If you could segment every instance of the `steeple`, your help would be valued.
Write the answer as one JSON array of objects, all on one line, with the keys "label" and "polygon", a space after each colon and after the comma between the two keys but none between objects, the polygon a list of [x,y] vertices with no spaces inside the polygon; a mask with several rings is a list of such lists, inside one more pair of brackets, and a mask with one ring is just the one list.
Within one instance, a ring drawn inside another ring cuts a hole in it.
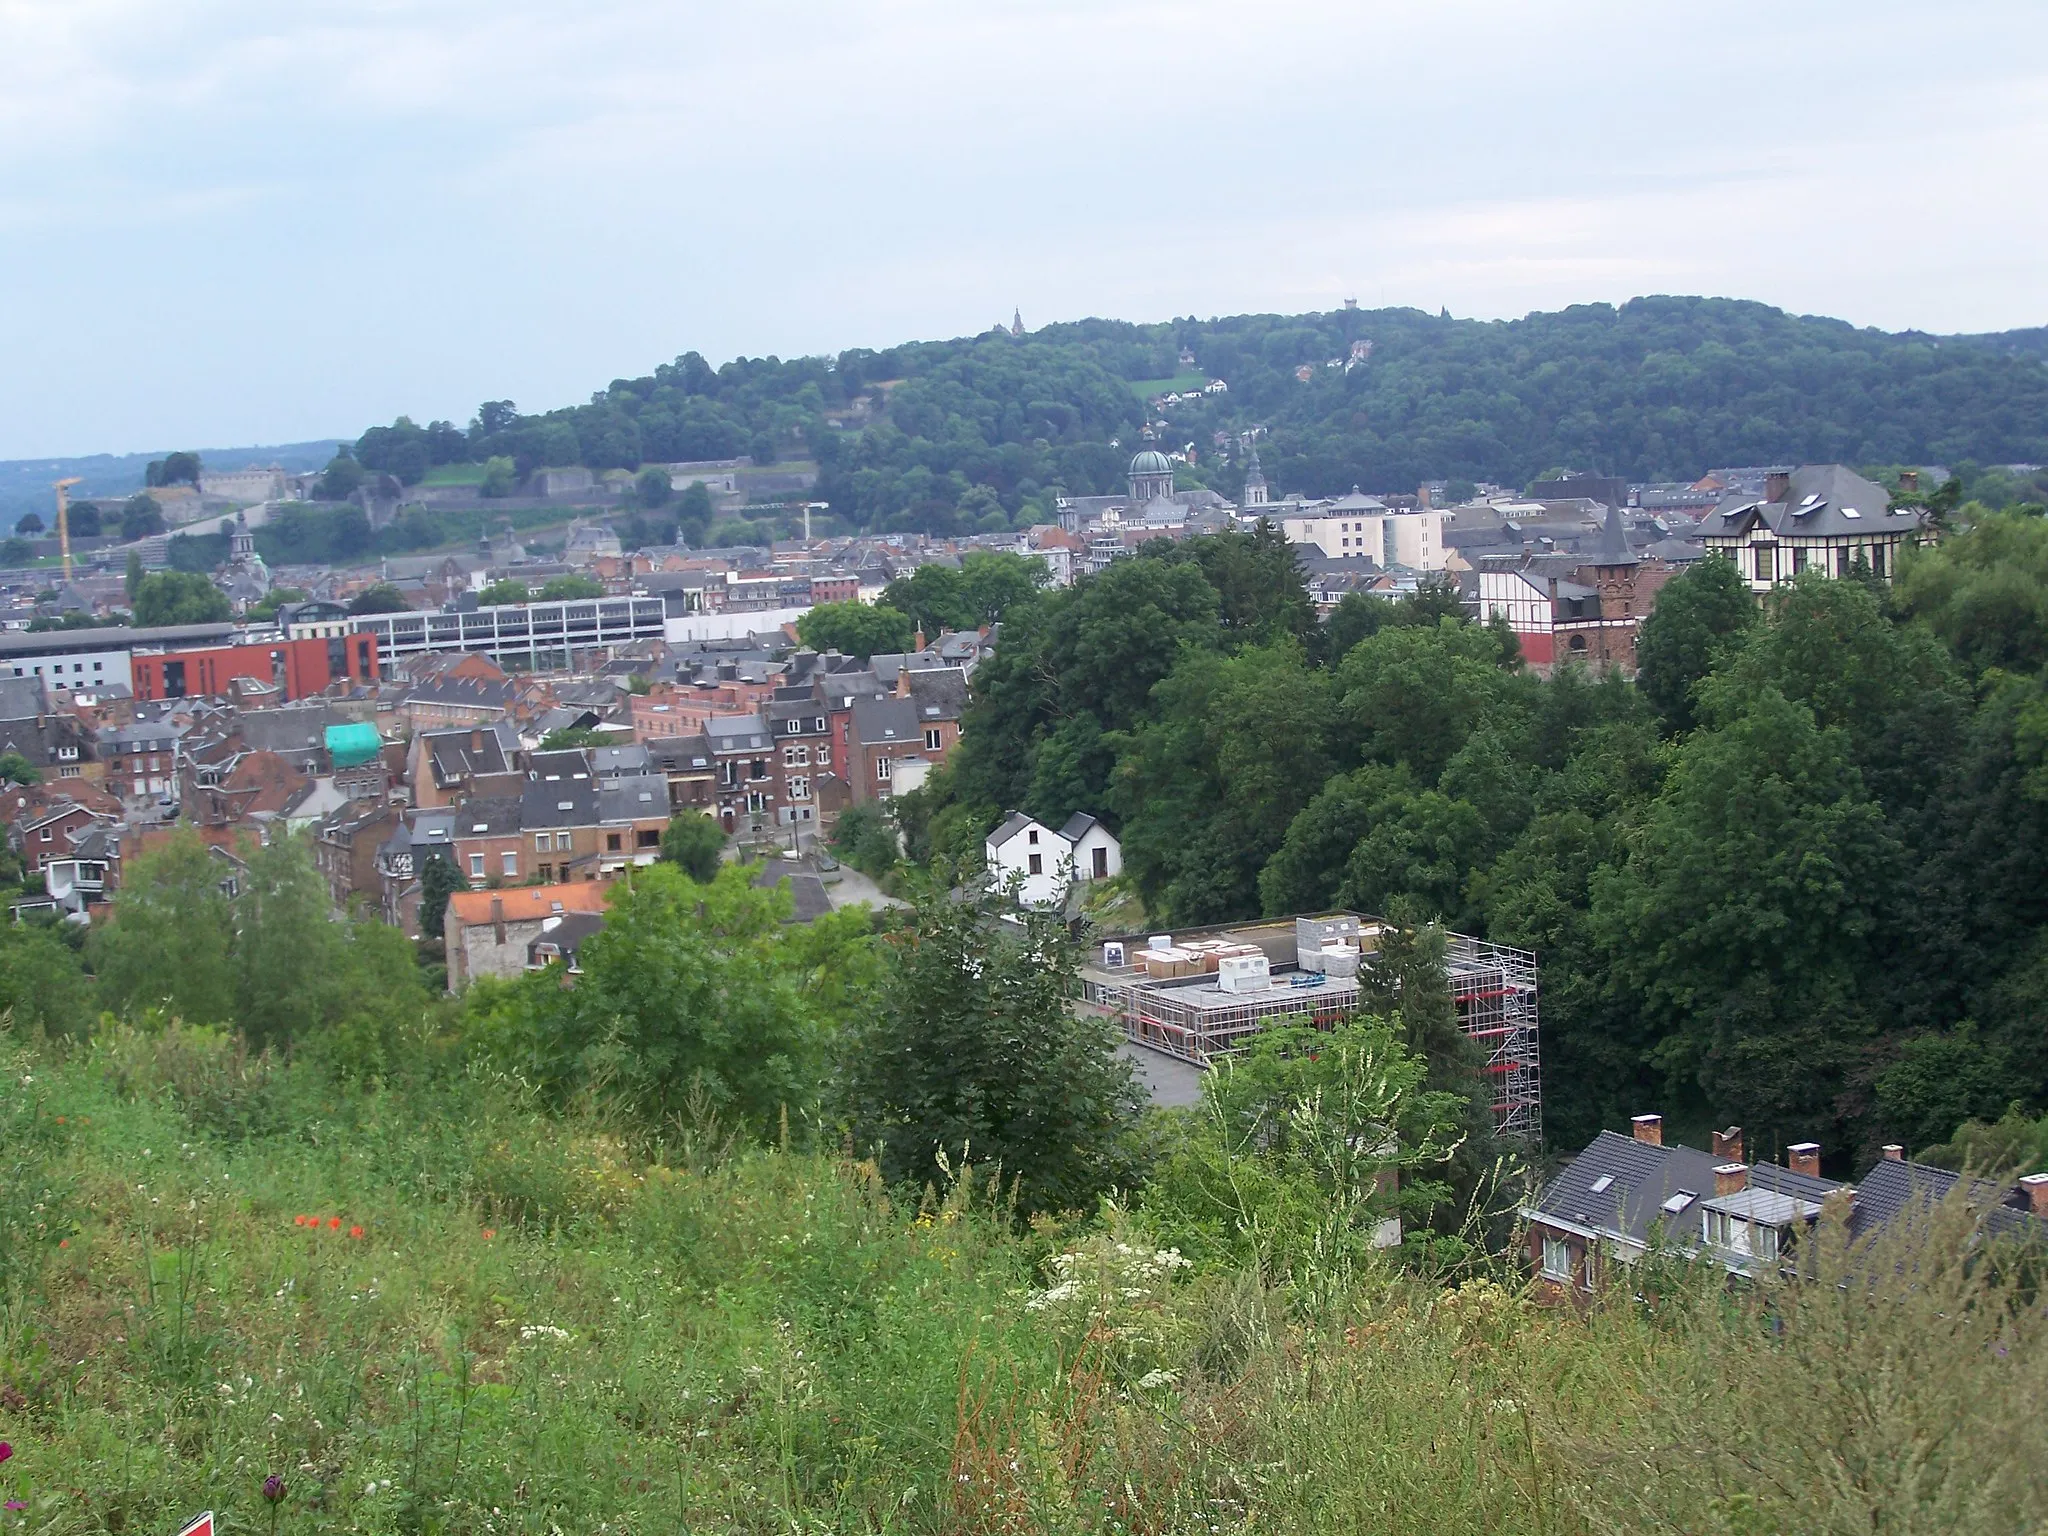
[{"label": "steeple", "polygon": [[1024,329],[1021,319],[1021,308],[1015,308],[1013,312],[1013,319],[1010,329],[1013,336],[1021,337],[1024,333]]},{"label": "steeple", "polygon": [[1242,505],[1246,507],[1262,507],[1268,504],[1268,488],[1260,463],[1255,443],[1251,449],[1244,486]]},{"label": "steeple", "polygon": [[1599,564],[1606,566],[1618,566],[1636,563],[1637,557],[1630,548],[1621,510],[1618,505],[1610,505],[1603,531]]}]

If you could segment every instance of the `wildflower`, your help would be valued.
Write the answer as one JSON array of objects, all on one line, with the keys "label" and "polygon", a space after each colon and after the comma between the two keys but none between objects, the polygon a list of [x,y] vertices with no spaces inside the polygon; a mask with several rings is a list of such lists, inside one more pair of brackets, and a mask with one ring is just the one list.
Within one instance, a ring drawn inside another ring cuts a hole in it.
[{"label": "wildflower", "polygon": [[5,1508],[8,1512],[17,1512],[27,1509],[26,1501],[16,1499],[6,1501]]},{"label": "wildflower", "polygon": [[294,1217],[294,1225],[301,1228],[306,1227],[309,1223],[310,1218],[303,1214]]},{"label": "wildflower", "polygon": [[62,1115],[55,1116],[55,1124],[62,1125],[66,1124],[66,1117]]},{"label": "wildflower", "polygon": [[496,1235],[494,1229],[488,1228],[484,1228],[481,1235],[485,1241],[493,1239]]},{"label": "wildflower", "polygon": [[0,1463],[3,1463],[12,1457],[13,1451],[11,1444],[5,1441],[0,1441]]},{"label": "wildflower", "polygon": [[339,1230],[342,1224],[338,1216],[329,1218],[327,1224],[330,1230]]},{"label": "wildflower", "polygon": [[274,1473],[266,1477],[262,1486],[262,1495],[265,1500],[274,1504],[283,1498],[286,1490],[284,1479],[278,1474]]},{"label": "wildflower", "polygon": [[60,1239],[59,1246],[60,1249],[68,1249],[69,1243],[68,1238],[66,1239]]},{"label": "wildflower", "polygon": [[363,1226],[358,1225],[352,1225],[349,1230],[349,1236],[351,1239],[358,1240],[362,1239],[365,1235]]}]

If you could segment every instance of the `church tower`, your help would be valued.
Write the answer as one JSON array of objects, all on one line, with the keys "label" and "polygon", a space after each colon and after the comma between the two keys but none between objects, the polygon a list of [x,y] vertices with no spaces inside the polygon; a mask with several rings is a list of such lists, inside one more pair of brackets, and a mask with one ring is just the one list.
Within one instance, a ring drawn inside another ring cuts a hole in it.
[{"label": "church tower", "polygon": [[1013,320],[1010,328],[1011,334],[1015,337],[1021,337],[1024,333],[1024,328],[1021,319],[1021,307],[1013,309]]},{"label": "church tower", "polygon": [[1269,500],[1268,486],[1262,471],[1255,444],[1252,448],[1243,490],[1242,505],[1245,509],[1266,507]]}]

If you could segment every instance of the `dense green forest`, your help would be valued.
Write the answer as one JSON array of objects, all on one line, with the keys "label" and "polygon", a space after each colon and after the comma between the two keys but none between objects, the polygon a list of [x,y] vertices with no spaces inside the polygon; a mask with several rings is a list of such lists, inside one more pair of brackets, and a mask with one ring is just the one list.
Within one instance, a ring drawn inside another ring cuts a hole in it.
[{"label": "dense green forest", "polygon": [[1705,561],[1666,586],[1641,638],[1641,683],[1568,668],[1543,681],[1523,668],[1507,632],[1467,624],[1448,594],[1427,590],[1399,604],[1355,596],[1319,627],[1285,546],[1270,531],[1159,545],[1073,587],[1012,603],[995,656],[980,668],[952,764],[898,808],[914,857],[973,863],[986,830],[1013,807],[1056,825],[1078,809],[1113,817],[1123,836],[1125,876],[1154,924],[1168,926],[1340,905],[1442,922],[1541,954],[1547,1140],[1565,1149],[1649,1106],[1695,1128],[1735,1119],[1768,1145],[1815,1138],[1848,1160],[1892,1140],[1917,1148],[1946,1141],[1960,1120],[2048,1107],[2048,612],[2048,520],[1969,507],[1969,530],[1908,558],[1896,590],[1804,576],[1761,612],[1725,561]]},{"label": "dense green forest", "polygon": [[[1140,324],[1093,320],[827,357],[738,359],[716,368],[692,352],[642,378],[615,380],[584,405],[523,414],[509,401],[487,402],[468,427],[401,420],[363,433],[341,483],[366,470],[415,484],[437,465],[504,459],[521,476],[542,465],[581,464],[600,469],[737,456],[816,461],[822,498],[854,526],[954,533],[1045,514],[1050,495],[1120,491],[1128,457],[1149,425],[1165,447],[1196,446],[1185,480],[1236,495],[1244,471],[1215,452],[1215,439],[1261,428],[1268,480],[1310,494],[1408,490],[1431,478],[1523,485],[1560,466],[1645,479],[1694,479],[1712,466],[1780,462],[1987,464],[2048,461],[2048,360],[2026,334],[1961,338],[1885,333],[1734,300],[1658,297],[1485,323],[1403,309]],[[1154,415],[1148,397],[1203,375],[1225,381],[1228,393],[1192,395]]]}]

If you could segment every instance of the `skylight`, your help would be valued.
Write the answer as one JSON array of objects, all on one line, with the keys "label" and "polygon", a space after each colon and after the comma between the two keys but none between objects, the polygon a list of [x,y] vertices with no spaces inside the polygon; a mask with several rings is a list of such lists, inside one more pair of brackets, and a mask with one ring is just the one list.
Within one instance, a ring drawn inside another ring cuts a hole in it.
[{"label": "skylight", "polygon": [[472,833],[486,833],[489,829],[487,823],[473,824]]},{"label": "skylight", "polygon": [[1854,519],[1860,518],[1862,514],[1857,508],[1844,506],[1841,510],[1843,517]]},{"label": "skylight", "polygon": [[1697,1192],[1686,1190],[1679,1190],[1662,1203],[1662,1209],[1665,1213],[1673,1215],[1679,1214],[1697,1198]]},{"label": "skylight", "polygon": [[1591,1192],[1596,1194],[1603,1193],[1612,1186],[1615,1181],[1612,1174],[1602,1174],[1591,1186]]}]

